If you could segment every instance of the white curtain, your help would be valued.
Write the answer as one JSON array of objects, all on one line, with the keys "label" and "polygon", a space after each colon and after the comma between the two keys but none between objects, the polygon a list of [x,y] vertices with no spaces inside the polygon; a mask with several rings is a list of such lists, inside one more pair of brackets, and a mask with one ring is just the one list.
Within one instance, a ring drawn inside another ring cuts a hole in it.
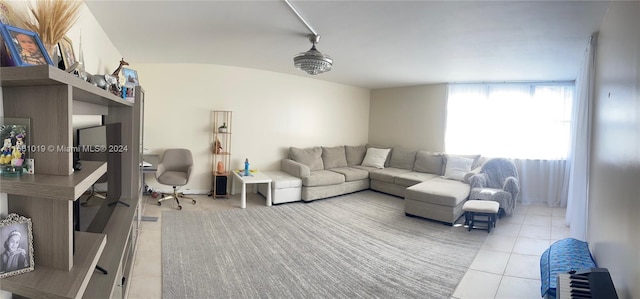
[{"label": "white curtain", "polygon": [[511,158],[516,164],[520,178],[521,192],[518,199],[524,204],[543,203],[549,206],[566,206],[567,190],[566,159],[569,151],[570,137],[571,113],[574,91],[573,83],[562,84],[558,83],[505,83],[501,84],[449,84],[447,120],[445,139],[445,149],[447,153],[480,154],[488,158],[495,157]]},{"label": "white curtain", "polygon": [[543,203],[551,207],[564,207],[567,203],[567,172],[566,170],[567,160],[544,160],[522,159],[514,159],[520,177],[521,187],[519,197],[520,201],[524,204]]},{"label": "white curtain", "polygon": [[576,80],[576,94],[574,108],[574,120],[571,127],[572,136],[569,155],[569,162],[567,166],[569,179],[568,202],[566,216],[566,224],[570,226],[570,233],[571,237],[586,241],[588,210],[589,166],[590,148],[591,122],[594,96],[595,74],[595,67],[597,40],[597,33],[594,33],[587,48],[581,69]]}]

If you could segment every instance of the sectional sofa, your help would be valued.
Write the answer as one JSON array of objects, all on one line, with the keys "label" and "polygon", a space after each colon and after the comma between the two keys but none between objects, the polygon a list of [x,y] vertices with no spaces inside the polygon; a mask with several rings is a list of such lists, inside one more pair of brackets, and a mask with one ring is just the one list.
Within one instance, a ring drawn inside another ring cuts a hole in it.
[{"label": "sectional sofa", "polygon": [[359,146],[344,146],[301,148],[290,147],[288,158],[282,160],[281,166],[284,173],[301,180],[301,200],[308,202],[319,199],[370,189],[405,198],[405,213],[410,216],[418,216],[453,224],[462,213],[462,205],[468,197],[470,189],[468,179],[472,174],[478,172],[482,163],[481,155],[450,155],[422,150],[408,150],[400,148],[388,148],[363,145]]}]

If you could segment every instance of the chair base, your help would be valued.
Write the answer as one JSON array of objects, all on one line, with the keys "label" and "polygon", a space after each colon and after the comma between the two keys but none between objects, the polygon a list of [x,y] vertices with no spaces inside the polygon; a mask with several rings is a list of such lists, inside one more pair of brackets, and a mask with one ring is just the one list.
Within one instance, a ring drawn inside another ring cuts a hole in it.
[{"label": "chair base", "polygon": [[[464,203],[463,210],[465,214],[465,225],[468,225],[469,232],[472,228],[485,229],[490,233],[492,227],[495,227],[496,223],[496,218],[499,213],[499,204],[493,201],[473,200],[469,200]],[[487,227],[476,227],[476,223],[485,223]]]},{"label": "chair base", "polygon": [[91,198],[96,197],[104,200],[105,199],[107,198],[106,195],[107,197],[106,192],[104,195],[96,191],[94,186],[92,186],[91,190],[89,194],[89,195],[85,201],[80,204],[85,207],[88,206],[88,203]]},{"label": "chair base", "polygon": [[[468,225],[468,232],[472,229],[486,229],[489,234],[492,228],[495,228],[496,220],[496,213],[484,213],[467,211],[465,214],[465,225]],[[475,226],[481,223],[486,224],[486,227]]]},{"label": "chair base", "polygon": [[162,193],[161,199],[160,197],[157,202],[158,206],[161,206],[163,201],[174,199],[176,199],[175,200],[177,204],[177,209],[181,211],[182,207],[180,203],[179,198],[191,199],[193,204],[196,204],[196,200],[191,197],[189,197],[185,196],[182,192],[177,192],[177,190],[176,186],[173,186],[173,193]]}]

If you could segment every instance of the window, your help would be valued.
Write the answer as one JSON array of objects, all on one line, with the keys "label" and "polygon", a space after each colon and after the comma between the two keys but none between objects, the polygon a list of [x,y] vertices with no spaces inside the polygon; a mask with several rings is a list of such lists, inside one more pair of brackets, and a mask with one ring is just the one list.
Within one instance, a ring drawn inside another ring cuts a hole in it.
[{"label": "window", "polygon": [[451,84],[448,91],[447,120],[445,142],[446,151],[450,153],[478,153],[488,157],[502,157],[520,159],[562,160],[567,158],[570,141],[571,108],[574,88],[573,84],[534,84],[507,83],[503,84]]}]

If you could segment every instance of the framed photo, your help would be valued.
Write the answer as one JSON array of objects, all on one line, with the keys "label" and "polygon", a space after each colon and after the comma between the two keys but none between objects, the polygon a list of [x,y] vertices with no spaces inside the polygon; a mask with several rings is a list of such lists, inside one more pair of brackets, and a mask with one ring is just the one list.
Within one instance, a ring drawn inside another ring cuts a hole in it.
[{"label": "framed photo", "polygon": [[34,270],[34,254],[32,228],[32,224],[31,219],[12,213],[5,219],[0,221],[0,239],[3,243],[2,254],[0,254],[0,278],[3,278],[29,272]]},{"label": "framed photo", "polygon": [[137,71],[132,69],[126,68],[122,68],[122,72],[124,79],[124,85],[129,87],[138,86],[139,84]]},{"label": "framed photo", "polygon": [[[2,33],[2,28],[0,28],[0,66],[4,67],[7,66],[15,66],[15,61],[13,60],[13,56],[11,51],[10,50],[8,43],[9,40],[5,39]],[[1,24],[0,24],[1,27],[3,25]]]},{"label": "framed photo", "polygon": [[47,65],[45,64],[54,65],[48,54],[37,33],[8,25],[4,25],[0,24],[0,30],[12,56],[15,66]]},{"label": "framed photo", "polygon": [[58,45],[64,66],[64,70],[71,71],[75,69],[74,65],[77,61],[75,55],[72,44],[72,42],[66,35],[58,44]]},{"label": "framed photo", "polygon": [[18,176],[29,171],[25,163],[29,157],[30,119],[28,118],[6,118],[0,117],[0,176]]}]

